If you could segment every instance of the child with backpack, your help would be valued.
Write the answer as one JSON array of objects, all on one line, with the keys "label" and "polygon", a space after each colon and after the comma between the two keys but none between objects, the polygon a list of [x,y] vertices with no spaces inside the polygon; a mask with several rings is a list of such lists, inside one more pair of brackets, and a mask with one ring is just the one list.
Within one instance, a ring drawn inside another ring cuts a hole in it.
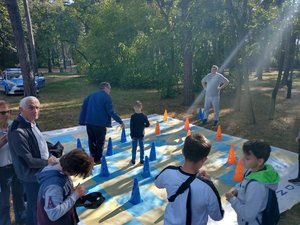
[{"label": "child with backpack", "polygon": [[278,174],[271,165],[265,163],[270,156],[271,148],[269,144],[261,140],[249,140],[243,144],[243,164],[246,169],[248,169],[245,173],[244,180],[241,182],[239,190],[234,190],[225,194],[226,198],[230,203],[235,212],[237,213],[238,225],[270,225],[277,224],[279,217],[279,212],[277,199],[275,191],[277,189],[280,178]]},{"label": "child with backpack", "polygon": [[160,189],[164,188],[166,189],[169,202],[165,210],[164,217],[164,225],[206,225],[208,221],[208,215],[214,220],[218,221],[222,219],[224,214],[221,203],[219,193],[211,181],[209,175],[204,171],[199,172],[199,170],[205,162],[210,151],[211,147],[210,141],[204,136],[200,134],[191,134],[190,136],[186,137],[182,153],[185,159],[182,166],[168,166],[156,177],[155,184]]}]

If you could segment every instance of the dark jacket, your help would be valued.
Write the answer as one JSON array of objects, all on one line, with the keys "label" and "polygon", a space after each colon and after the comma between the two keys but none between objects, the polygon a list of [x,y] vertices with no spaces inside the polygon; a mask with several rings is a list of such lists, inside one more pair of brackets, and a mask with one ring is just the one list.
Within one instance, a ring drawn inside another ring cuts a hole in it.
[{"label": "dark jacket", "polygon": [[8,141],[11,153],[14,168],[18,177],[21,181],[28,182],[37,182],[36,173],[38,172],[47,165],[48,165],[48,161],[41,158],[40,152],[39,148],[38,143],[34,134],[31,127],[31,122],[26,121],[20,114],[13,122],[9,130],[8,135]]},{"label": "dark jacket", "polygon": [[130,134],[131,138],[140,138],[144,137],[144,128],[150,126],[150,124],[146,115],[142,113],[135,113],[131,116],[130,123]]},{"label": "dark jacket", "polygon": [[112,103],[111,96],[108,94],[103,90],[99,90],[91,94],[87,97],[85,99],[82,106],[79,120],[79,124],[82,125],[91,125],[103,127],[111,127],[111,117],[117,122],[121,124],[122,122],[121,118],[114,112]]}]

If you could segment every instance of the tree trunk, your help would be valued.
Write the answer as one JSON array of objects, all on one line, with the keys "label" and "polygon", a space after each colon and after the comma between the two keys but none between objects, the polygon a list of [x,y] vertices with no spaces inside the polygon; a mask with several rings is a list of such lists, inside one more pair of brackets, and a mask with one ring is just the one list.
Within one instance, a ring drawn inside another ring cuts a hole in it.
[{"label": "tree trunk", "polygon": [[23,0],[24,7],[26,20],[27,28],[28,33],[29,41],[31,60],[31,64],[34,75],[38,74],[38,66],[36,53],[35,44],[32,27],[31,18],[28,4],[28,0]]},{"label": "tree trunk", "polygon": [[65,73],[67,68],[66,67],[66,62],[65,51],[63,42],[61,42],[61,50],[62,52],[63,64],[64,71]]},{"label": "tree trunk", "polygon": [[30,64],[29,55],[26,47],[23,29],[20,15],[17,3],[17,0],[5,0],[9,15],[12,26],[13,31],[16,43],[17,51],[23,77],[24,85],[24,96],[36,96],[36,91],[35,82],[33,74],[30,69]]},{"label": "tree trunk", "polygon": [[52,73],[52,55],[51,50],[52,49],[48,48],[48,72],[51,73]]},{"label": "tree trunk", "polygon": [[256,124],[256,119],[254,107],[253,100],[249,84],[249,73],[247,69],[244,73],[246,73],[246,75],[244,77],[246,93],[246,97],[248,98],[249,109],[250,113],[250,119],[252,124]]},{"label": "tree trunk", "polygon": [[[271,106],[270,110],[269,119],[273,120],[274,118],[276,104],[276,100],[277,96],[280,86],[282,74],[284,61],[285,56],[284,45],[282,42],[281,46],[281,50],[279,58],[278,73],[278,75],[276,83],[274,88],[272,92],[271,102]],[[284,40],[281,41],[284,42]]]},{"label": "tree trunk", "polygon": [[192,52],[192,47],[191,49],[192,43],[192,32],[190,27],[189,27],[187,10],[190,2],[190,0],[182,0],[181,5],[182,11],[183,25],[184,23],[183,35],[184,39],[183,48],[184,54],[183,52],[184,58],[184,105],[188,105],[192,104],[194,99],[193,93],[193,89],[192,68],[192,59],[193,61]]}]

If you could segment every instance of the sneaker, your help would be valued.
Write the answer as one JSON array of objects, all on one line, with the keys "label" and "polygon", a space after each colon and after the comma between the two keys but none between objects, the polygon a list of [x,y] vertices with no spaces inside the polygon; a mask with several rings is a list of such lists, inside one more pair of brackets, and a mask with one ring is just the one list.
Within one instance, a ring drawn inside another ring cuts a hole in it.
[{"label": "sneaker", "polygon": [[135,160],[131,160],[131,162],[134,166],[135,163]]},{"label": "sneaker", "polygon": [[94,165],[97,165],[101,164],[101,159],[94,159]]},{"label": "sneaker", "polygon": [[207,119],[203,119],[202,123],[204,126],[207,122]]},{"label": "sneaker", "polygon": [[296,178],[287,180],[292,183],[296,183],[300,182],[300,177],[298,177]]},{"label": "sneaker", "polygon": [[142,160],[141,159],[140,164],[144,164],[144,161]]},{"label": "sneaker", "polygon": [[218,120],[214,120],[213,126],[217,126],[218,124]]}]

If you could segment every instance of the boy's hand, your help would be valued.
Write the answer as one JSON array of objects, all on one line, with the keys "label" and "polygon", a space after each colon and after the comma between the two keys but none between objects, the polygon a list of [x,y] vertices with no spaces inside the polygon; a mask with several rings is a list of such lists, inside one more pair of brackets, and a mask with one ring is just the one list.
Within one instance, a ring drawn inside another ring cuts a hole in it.
[{"label": "boy's hand", "polygon": [[84,196],[85,192],[85,187],[84,187],[79,184],[78,184],[75,189],[74,191],[79,197],[79,198],[83,196]]},{"label": "boy's hand", "polygon": [[237,196],[238,192],[238,191],[239,190],[235,189],[231,191],[232,195]]},{"label": "boy's hand", "polygon": [[200,170],[198,175],[203,178],[209,180],[211,179],[209,174],[204,170]]},{"label": "boy's hand", "polygon": [[227,192],[225,195],[227,201],[228,201],[233,197],[235,196],[231,193],[233,192]]}]

